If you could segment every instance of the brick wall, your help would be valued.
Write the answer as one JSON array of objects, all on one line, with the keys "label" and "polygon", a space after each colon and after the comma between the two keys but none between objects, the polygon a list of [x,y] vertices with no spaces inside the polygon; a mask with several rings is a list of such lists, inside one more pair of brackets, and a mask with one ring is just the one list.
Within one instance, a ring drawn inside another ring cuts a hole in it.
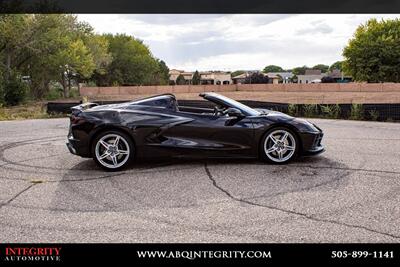
[{"label": "brick wall", "polygon": [[326,84],[244,84],[222,85],[190,85],[168,86],[134,86],[112,87],[82,87],[80,91],[82,96],[87,96],[91,99],[119,99],[123,100],[134,99],[139,97],[167,93],[172,93],[177,95],[178,99],[198,99],[198,93],[205,92],[219,92],[224,94],[229,97],[239,100],[244,100],[248,99],[273,102],[286,103],[400,103],[400,83],[378,83],[376,84],[358,83],[336,84],[338,83]]}]

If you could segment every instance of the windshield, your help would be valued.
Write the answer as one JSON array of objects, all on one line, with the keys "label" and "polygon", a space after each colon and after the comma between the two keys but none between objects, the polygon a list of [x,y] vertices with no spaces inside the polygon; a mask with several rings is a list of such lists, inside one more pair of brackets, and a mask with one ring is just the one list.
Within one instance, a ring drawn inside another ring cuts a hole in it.
[{"label": "windshield", "polygon": [[222,95],[216,94],[213,95],[216,96],[221,100],[227,104],[231,107],[234,107],[239,109],[247,115],[252,116],[257,116],[261,114],[260,112],[245,105],[235,100],[229,98]]}]

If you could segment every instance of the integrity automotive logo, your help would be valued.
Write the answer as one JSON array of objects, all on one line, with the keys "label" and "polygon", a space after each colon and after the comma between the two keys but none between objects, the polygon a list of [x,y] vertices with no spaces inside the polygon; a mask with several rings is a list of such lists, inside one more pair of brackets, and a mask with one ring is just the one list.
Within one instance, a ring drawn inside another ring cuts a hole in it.
[{"label": "integrity automotive logo", "polygon": [[61,248],[59,247],[6,247],[3,256],[3,261],[8,262],[42,262],[61,261],[61,254],[60,256]]}]

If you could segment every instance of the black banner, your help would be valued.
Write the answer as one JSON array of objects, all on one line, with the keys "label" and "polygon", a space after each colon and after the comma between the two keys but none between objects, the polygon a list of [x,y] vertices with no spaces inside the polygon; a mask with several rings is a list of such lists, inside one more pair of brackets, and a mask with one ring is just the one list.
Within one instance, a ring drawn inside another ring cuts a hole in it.
[{"label": "black banner", "polygon": [[0,244],[0,265],[36,264],[67,265],[87,263],[96,264],[113,263],[113,267],[123,263],[144,265],[157,263],[166,264],[229,264],[236,263],[263,266],[294,263],[298,265],[313,264],[320,264],[320,266],[345,264],[360,265],[368,264],[381,266],[388,265],[400,265],[400,244],[57,244]]},{"label": "black banner", "polygon": [[0,0],[0,11],[3,13],[400,13],[400,1],[396,0],[339,0],[331,1],[309,0],[250,0],[246,1],[238,0],[203,0],[199,1],[175,0],[84,0]]}]

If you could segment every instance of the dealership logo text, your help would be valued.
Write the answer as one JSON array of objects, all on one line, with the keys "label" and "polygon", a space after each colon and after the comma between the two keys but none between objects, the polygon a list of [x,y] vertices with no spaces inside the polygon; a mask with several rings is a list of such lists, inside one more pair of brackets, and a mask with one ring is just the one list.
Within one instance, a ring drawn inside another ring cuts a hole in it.
[{"label": "dealership logo text", "polygon": [[62,248],[56,247],[6,247],[4,257],[4,261],[60,261],[61,259],[60,252]]}]

